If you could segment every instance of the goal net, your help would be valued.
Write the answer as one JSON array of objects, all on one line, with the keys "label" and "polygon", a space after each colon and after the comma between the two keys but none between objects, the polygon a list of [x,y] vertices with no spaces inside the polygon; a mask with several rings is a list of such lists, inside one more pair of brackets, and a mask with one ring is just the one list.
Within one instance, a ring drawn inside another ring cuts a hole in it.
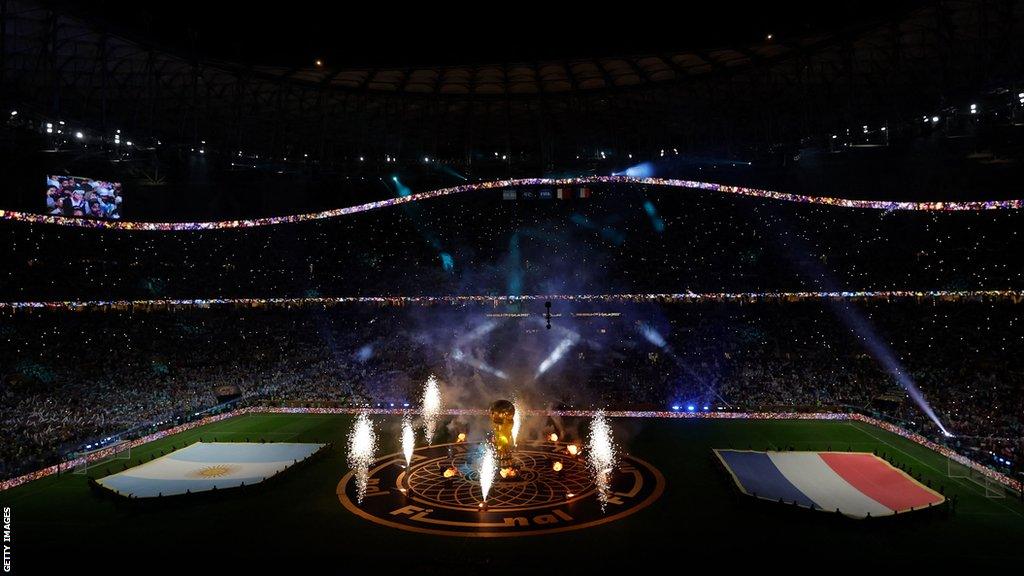
[{"label": "goal net", "polygon": [[[88,474],[90,469],[103,469],[105,465],[109,468],[109,464],[131,460],[131,444],[126,441],[122,440],[115,443],[96,450],[79,452],[72,454],[72,458],[85,458],[84,462],[79,464],[72,469],[73,474]],[[107,455],[90,460],[90,457],[103,450]]]},{"label": "goal net", "polygon": [[947,475],[951,478],[967,480],[984,490],[984,494],[986,498],[1005,498],[1007,494],[1007,488],[1001,483],[973,467],[965,465],[952,459],[947,458]]}]

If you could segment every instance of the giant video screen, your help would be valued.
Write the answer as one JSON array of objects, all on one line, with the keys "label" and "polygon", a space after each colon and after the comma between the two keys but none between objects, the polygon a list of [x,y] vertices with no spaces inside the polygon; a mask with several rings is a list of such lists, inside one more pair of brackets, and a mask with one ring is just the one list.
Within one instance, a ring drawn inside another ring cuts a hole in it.
[{"label": "giant video screen", "polygon": [[49,175],[46,179],[47,188],[46,197],[46,212],[51,215],[111,220],[121,219],[122,197],[122,183],[74,176]]}]

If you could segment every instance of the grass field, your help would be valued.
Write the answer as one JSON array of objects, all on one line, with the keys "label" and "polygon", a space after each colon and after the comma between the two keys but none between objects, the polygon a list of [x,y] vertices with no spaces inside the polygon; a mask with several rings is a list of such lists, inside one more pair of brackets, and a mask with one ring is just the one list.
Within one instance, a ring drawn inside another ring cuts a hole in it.
[{"label": "grass field", "polygon": [[[616,436],[624,450],[653,464],[666,476],[665,494],[651,506],[617,522],[578,531],[521,538],[477,539],[415,534],[370,523],[343,509],[334,491],[347,469],[343,448],[351,417],[338,415],[248,415],[222,421],[132,450],[133,463],[200,439],[335,442],[327,456],[289,474],[263,492],[230,494],[158,510],[126,507],[92,494],[83,475],[52,476],[0,494],[0,504],[12,507],[15,573],[41,573],[46,567],[77,567],[89,574],[98,567],[131,566],[138,568],[151,561],[163,571],[176,567],[201,574],[214,565],[273,565],[291,558],[332,566],[369,566],[437,571],[449,568],[500,568],[512,563],[547,567],[553,562],[572,571],[627,562],[646,564],[671,561],[687,567],[721,562],[798,562],[837,560],[856,565],[971,565],[1010,568],[1024,560],[1024,507],[1017,498],[987,499],[983,489],[965,480],[947,478],[945,460],[937,454],[885,431],[860,423],[800,421],[671,420],[614,420]],[[857,521],[818,512],[795,510],[741,496],[713,458],[711,448],[876,450],[920,473],[959,502],[954,512]],[[381,453],[398,451],[390,420],[382,425]],[[102,464],[90,473],[104,475]]]}]

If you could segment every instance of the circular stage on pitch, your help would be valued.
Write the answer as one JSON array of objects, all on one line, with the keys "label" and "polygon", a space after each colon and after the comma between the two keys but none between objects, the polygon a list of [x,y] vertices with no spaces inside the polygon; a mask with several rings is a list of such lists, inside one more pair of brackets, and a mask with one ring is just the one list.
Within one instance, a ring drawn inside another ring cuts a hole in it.
[{"label": "circular stage on pitch", "polygon": [[356,477],[353,471],[345,475],[337,486],[338,499],[349,511],[374,522],[399,529],[432,534],[483,537],[521,536],[581,529],[614,521],[641,510],[659,497],[665,487],[662,475],[650,464],[630,456],[620,456],[618,465],[611,475],[604,506],[586,459],[569,455],[566,443],[539,442],[520,444],[515,454],[518,476],[512,479],[496,478],[488,495],[486,509],[481,508],[481,489],[475,463],[482,445],[477,443],[460,443],[436,445],[417,449],[408,469],[403,455],[397,453],[380,458],[369,467],[366,494],[361,504],[357,503]]}]

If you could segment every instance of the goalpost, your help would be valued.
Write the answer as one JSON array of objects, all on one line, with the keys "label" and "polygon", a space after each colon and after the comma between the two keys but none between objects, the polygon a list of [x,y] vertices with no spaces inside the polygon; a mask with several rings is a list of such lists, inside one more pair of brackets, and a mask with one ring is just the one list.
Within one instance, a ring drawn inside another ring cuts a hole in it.
[{"label": "goalpost", "polygon": [[984,494],[986,498],[999,499],[1007,497],[1007,488],[1001,483],[973,467],[965,465],[950,458],[947,458],[947,477],[955,479],[964,479],[978,486],[984,490]]},{"label": "goalpost", "polygon": [[[113,462],[131,460],[131,443],[127,441],[121,440],[114,443],[92,451],[85,451],[72,454],[72,458],[86,458],[85,462],[77,465],[73,468],[72,473],[84,475],[88,474],[90,468],[95,468]],[[93,454],[102,451],[111,450],[110,454],[106,456],[90,461],[88,457]]]}]

